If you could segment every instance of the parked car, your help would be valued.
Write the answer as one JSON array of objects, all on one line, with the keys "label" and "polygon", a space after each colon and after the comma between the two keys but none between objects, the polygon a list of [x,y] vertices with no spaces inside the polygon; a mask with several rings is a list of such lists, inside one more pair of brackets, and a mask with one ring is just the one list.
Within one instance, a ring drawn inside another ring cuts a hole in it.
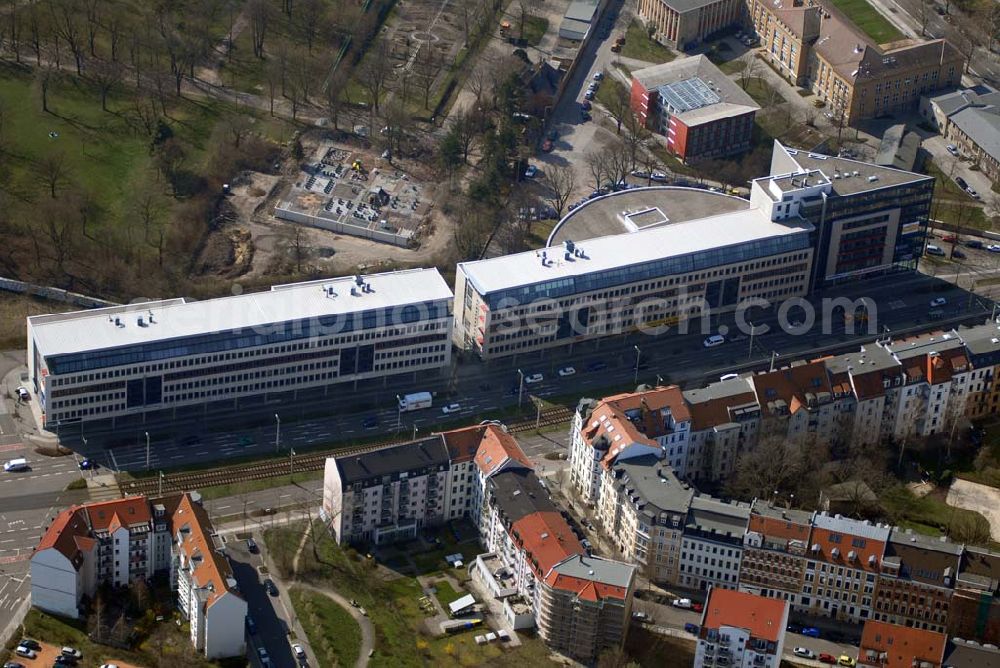
[{"label": "parked car", "polygon": [[703,611],[703,604],[699,602],[694,602],[691,607],[692,611],[699,613]]},{"label": "parked car", "polygon": [[590,112],[586,111],[587,110],[582,110],[581,113],[581,120],[584,121],[588,121],[592,119]]},{"label": "parked car", "polygon": [[596,360],[587,364],[586,369],[589,372],[594,372],[606,369],[607,367],[607,363],[601,360]]},{"label": "parked car", "polygon": [[593,90],[588,89],[585,93],[584,96],[585,100],[593,100],[595,96],[595,94]]},{"label": "parked car", "polygon": [[945,252],[938,246],[932,244],[928,244],[925,251],[927,255],[940,256],[944,256]]},{"label": "parked car", "polygon": [[116,664],[112,663],[103,663],[105,664],[101,664],[100,668],[118,668],[120,667]]},{"label": "parked car", "polygon": [[951,254],[952,258],[960,259],[964,259],[967,257],[965,253],[957,248],[953,248]]},{"label": "parked car", "polygon": [[28,402],[30,399],[30,394],[27,389],[23,386],[18,386],[15,390],[18,396],[19,401],[24,402]]},{"label": "parked car", "polygon": [[20,645],[36,651],[36,652],[41,650],[41,644],[34,639],[26,638],[21,640]]},{"label": "parked car", "polygon": [[266,648],[260,646],[257,650],[259,660],[262,666],[267,667],[271,666],[270,658]]},{"label": "parked car", "polygon": [[3,664],[3,668],[25,668],[24,664],[14,661],[10,661]]},{"label": "parked car", "polygon": [[955,177],[955,182],[958,186],[964,190],[968,189],[968,184],[962,177],[958,176],[959,177]]},{"label": "parked car", "polygon": [[533,165],[529,165],[524,173],[524,178],[533,178],[537,175],[538,171],[537,167]]},{"label": "parked car", "polygon": [[950,144],[946,146],[946,150],[951,154],[958,157],[959,153],[958,148],[954,145]]},{"label": "parked car", "polygon": [[558,369],[558,375],[561,377],[567,377],[575,375],[576,371],[574,367],[569,366]]},{"label": "parked car", "polygon": [[55,658],[53,665],[53,668],[64,668],[68,666],[73,667],[77,665],[78,661],[75,657],[60,655]]},{"label": "parked car", "polygon": [[970,187],[966,189],[967,194],[974,199],[979,200],[980,196],[977,191]]},{"label": "parked car", "polygon": [[268,578],[264,581],[264,587],[268,594],[273,597],[278,596],[278,590],[275,584],[272,579]]},{"label": "parked car", "polygon": [[685,631],[692,634],[698,634],[699,630],[699,625],[692,623],[685,623],[684,628]]},{"label": "parked car", "polygon": [[682,609],[692,609],[692,603],[691,599],[687,598],[679,598],[672,601],[671,606]]},{"label": "parked car", "polygon": [[818,661],[822,663],[829,664],[836,664],[837,658],[827,653],[820,653],[818,657]]},{"label": "parked car", "polygon": [[986,248],[989,252],[994,253],[1000,253],[1000,244],[991,244],[986,247]]},{"label": "parked car", "polygon": [[657,171],[653,171],[650,177],[652,181],[661,182],[665,182],[667,179],[667,175],[663,172]]},{"label": "parked car", "polygon": [[461,411],[461,405],[458,403],[452,403],[447,405],[442,408],[442,413],[447,415]]},{"label": "parked car", "polygon": [[838,658],[837,665],[852,668],[856,665],[856,660],[848,655],[844,654]]},{"label": "parked car", "polygon": [[810,650],[804,647],[795,647],[793,650],[793,654],[800,657],[810,659],[816,659],[817,655]]},{"label": "parked car", "polygon": [[296,658],[303,659],[306,655],[304,649],[302,645],[294,642],[291,646],[292,651]]},{"label": "parked car", "polygon": [[378,418],[375,416],[369,416],[364,418],[362,422],[362,429],[370,429],[375,428],[378,424]]},{"label": "parked car", "polygon": [[37,655],[35,650],[19,645],[15,650],[15,654],[21,657],[31,659],[35,659]]},{"label": "parked car", "polygon": [[255,635],[257,631],[256,624],[251,616],[247,615],[245,619],[248,632],[252,635]]},{"label": "parked car", "polygon": [[582,110],[587,111],[591,110],[593,104],[589,101],[585,100],[580,105]]},{"label": "parked car", "polygon": [[632,612],[632,618],[637,621],[642,623],[649,622],[651,619],[649,614],[645,612]]},{"label": "parked car", "polygon": [[247,539],[246,544],[247,548],[250,553],[255,554],[259,553],[259,548],[254,539],[252,537]]},{"label": "parked car", "polygon": [[367,616],[367,612],[365,608],[359,606],[358,609],[359,613],[363,616]]},{"label": "parked car", "polygon": [[534,373],[536,374],[531,374],[524,377],[524,384],[536,384],[542,382],[544,378],[543,374],[539,373]]},{"label": "parked car", "polygon": [[942,237],[942,240],[946,242],[950,242],[952,243],[957,242],[958,238],[957,235],[953,234],[947,234]]},{"label": "parked car", "polygon": [[818,638],[821,636],[820,630],[815,627],[804,627],[801,632],[801,634],[809,637]]},{"label": "parked car", "polygon": [[984,245],[982,241],[973,239],[965,241],[965,246],[969,248],[978,249],[982,249]]}]

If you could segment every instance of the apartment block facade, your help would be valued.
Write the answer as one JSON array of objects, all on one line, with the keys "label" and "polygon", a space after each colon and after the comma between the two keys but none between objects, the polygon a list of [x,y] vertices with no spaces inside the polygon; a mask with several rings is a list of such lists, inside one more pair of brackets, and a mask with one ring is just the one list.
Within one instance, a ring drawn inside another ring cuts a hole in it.
[{"label": "apartment block facade", "polygon": [[796,609],[801,603],[805,582],[812,524],[812,513],[773,506],[767,503],[755,501],[750,511],[747,531],[745,536],[739,576],[739,590],[767,598],[773,598],[789,602],[792,609]]},{"label": "apartment block facade", "polygon": [[738,588],[744,540],[750,513],[750,505],[738,502],[726,502],[709,497],[698,495],[691,500],[682,538],[679,583],[684,587],[705,591],[711,588],[734,589]]},{"label": "apartment block facade", "polygon": [[784,647],[785,629],[788,621],[789,607],[786,602],[766,598],[743,592],[713,587],[709,592],[703,612],[699,632],[694,665],[701,668],[778,668],[781,664]]},{"label": "apartment block facade", "polygon": [[962,547],[945,539],[930,538],[907,530],[893,529],[883,557],[874,599],[872,619],[902,626],[942,633],[946,631],[950,603],[960,566]]}]

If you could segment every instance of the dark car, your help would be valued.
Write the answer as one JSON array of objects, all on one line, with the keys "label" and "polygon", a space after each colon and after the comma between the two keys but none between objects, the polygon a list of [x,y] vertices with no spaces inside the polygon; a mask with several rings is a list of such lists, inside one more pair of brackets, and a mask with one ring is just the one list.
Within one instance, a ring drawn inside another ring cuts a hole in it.
[{"label": "dark car", "polygon": [[84,459],[80,461],[79,466],[80,470],[96,470],[98,467],[98,463],[92,460],[88,459]]},{"label": "dark car", "polygon": [[57,668],[63,666],[76,666],[79,660],[74,657],[66,655],[61,655],[56,657],[54,661],[53,668]]},{"label": "dark car", "polygon": [[813,627],[806,627],[802,629],[801,634],[809,637],[820,638],[820,629]]},{"label": "dark car", "polygon": [[42,649],[40,643],[32,639],[24,638],[19,644],[35,651],[39,651]]},{"label": "dark car", "polygon": [[699,626],[695,624],[691,623],[685,623],[684,628],[685,631],[692,634],[698,634],[699,630]]},{"label": "dark car", "polygon": [[968,184],[963,178],[959,176],[960,177],[955,177],[955,183],[964,190],[968,188]]},{"label": "dark car", "polygon": [[587,364],[586,369],[589,372],[593,372],[605,369],[607,368],[607,363],[598,359]]},{"label": "dark car", "polygon": [[256,625],[252,617],[248,615],[246,617],[246,625],[248,630],[251,635],[255,635],[257,631]]},{"label": "dark car", "polygon": [[786,628],[787,632],[800,634],[802,630],[801,626],[797,624],[788,624]]},{"label": "dark car", "polygon": [[25,668],[24,664],[14,661],[10,661],[3,664],[3,668]]},{"label": "dark car", "polygon": [[967,257],[965,253],[955,247],[952,251],[951,256],[958,259],[964,259]]},{"label": "dark car", "polygon": [[378,424],[378,418],[375,416],[369,416],[364,418],[362,422],[362,429],[370,429],[375,428]]},{"label": "dark car", "polygon": [[983,249],[983,242],[978,240],[967,240],[965,243],[966,247],[974,249]]},{"label": "dark car", "polygon": [[274,582],[269,578],[264,581],[264,586],[268,594],[273,597],[278,595],[278,590]]},{"label": "dark car", "polygon": [[587,100],[584,100],[581,104],[581,109],[587,111],[591,110],[592,106],[591,102]]},{"label": "dark car", "polygon": [[250,553],[255,554],[259,553],[259,549],[256,543],[253,538],[247,538],[247,548]]}]

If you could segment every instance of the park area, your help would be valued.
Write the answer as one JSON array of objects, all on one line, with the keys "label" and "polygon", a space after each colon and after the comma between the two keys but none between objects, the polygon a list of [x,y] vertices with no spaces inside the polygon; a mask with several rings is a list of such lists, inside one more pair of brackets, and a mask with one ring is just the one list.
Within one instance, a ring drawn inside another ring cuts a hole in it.
[{"label": "park area", "polygon": [[[470,578],[465,568],[451,568],[445,560],[445,555],[460,554],[467,560],[473,559],[480,550],[476,533],[467,525],[445,526],[410,542],[381,548],[374,554],[361,554],[352,548],[338,546],[321,523],[316,523],[300,556],[298,569],[293,573],[292,564],[306,525],[298,524],[273,529],[265,532],[265,540],[275,564],[286,581],[308,582],[313,587],[335,591],[345,598],[355,600],[365,610],[373,625],[375,634],[374,654],[370,660],[371,666],[400,667],[438,665],[544,666],[550,664],[547,650],[539,639],[523,637],[520,647],[508,647],[498,644],[477,645],[474,630],[441,637],[436,627],[443,607],[466,593],[463,589]],[[330,618],[336,625],[346,626],[342,615],[315,599],[299,597],[296,611],[313,647],[317,647],[313,639],[325,633],[324,619]],[[348,665],[355,641],[351,640],[344,655],[336,657],[337,665]],[[429,599],[432,594],[438,605]]]}]

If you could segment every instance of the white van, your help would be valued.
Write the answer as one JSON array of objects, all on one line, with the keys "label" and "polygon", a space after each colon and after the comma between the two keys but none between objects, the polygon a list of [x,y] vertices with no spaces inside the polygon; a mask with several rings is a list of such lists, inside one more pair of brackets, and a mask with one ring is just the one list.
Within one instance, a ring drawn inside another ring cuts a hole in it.
[{"label": "white van", "polygon": [[716,334],[710,336],[704,340],[703,345],[706,348],[710,348],[715,347],[721,345],[725,343],[725,339],[722,335]]},{"label": "white van", "polygon": [[28,471],[29,469],[28,461],[24,458],[18,458],[7,461],[4,465],[4,472],[19,472]]}]

